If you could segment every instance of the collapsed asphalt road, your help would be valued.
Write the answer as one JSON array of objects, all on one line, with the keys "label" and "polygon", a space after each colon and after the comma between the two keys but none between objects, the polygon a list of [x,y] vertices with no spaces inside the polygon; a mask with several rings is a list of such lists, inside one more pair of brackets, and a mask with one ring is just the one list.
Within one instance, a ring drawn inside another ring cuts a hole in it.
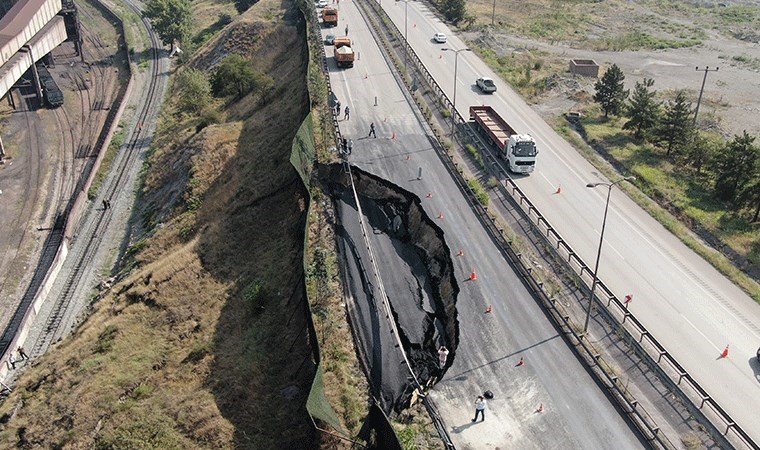
[{"label": "collapsed asphalt road", "polygon": [[337,212],[336,228],[348,298],[347,307],[359,350],[367,371],[373,394],[385,411],[398,410],[407,407],[413,389],[409,374],[392,332],[390,321],[395,322],[405,352],[419,381],[423,385],[440,378],[444,370],[439,369],[437,350],[443,344],[450,350],[447,367],[455,360],[459,337],[456,303],[459,288],[455,278],[449,249],[444,241],[443,232],[425,213],[417,196],[389,182],[352,167],[363,219],[392,312],[389,318],[379,302],[380,293],[358,219],[358,211],[347,174],[341,165],[320,167],[322,180],[329,186]]}]

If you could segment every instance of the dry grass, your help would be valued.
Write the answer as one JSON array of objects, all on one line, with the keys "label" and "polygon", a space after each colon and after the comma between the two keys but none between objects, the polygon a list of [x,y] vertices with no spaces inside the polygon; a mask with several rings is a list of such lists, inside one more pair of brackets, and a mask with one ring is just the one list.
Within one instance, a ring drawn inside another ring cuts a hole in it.
[{"label": "dry grass", "polygon": [[[257,19],[257,31],[270,45],[236,46],[278,81],[276,103],[260,98],[244,99],[254,110],[235,109],[238,121],[209,127],[196,134],[193,119],[164,113],[159,138],[146,173],[142,215],[155,233],[135,247],[134,271],[95,306],[93,314],[71,337],[49,353],[20,379],[17,390],[0,408],[1,414],[8,414],[22,401],[22,405],[0,430],[0,447],[31,446],[46,448],[302,448],[315,439],[304,408],[314,369],[306,334],[303,261],[306,191],[289,161],[291,141],[307,110],[305,56],[302,34],[296,29],[297,13],[284,12],[270,21]],[[287,4],[264,0],[245,14],[255,16],[259,7],[268,13]],[[207,51],[218,52],[220,47],[212,40]]]},{"label": "dry grass", "polygon": [[[368,385],[365,377],[358,364],[353,338],[351,331],[347,324],[347,318],[341,285],[339,281],[338,267],[334,245],[336,240],[332,229],[326,222],[328,204],[322,202],[322,193],[317,187],[314,191],[314,205],[310,219],[308,264],[311,271],[307,284],[314,321],[320,346],[326,396],[350,436],[357,435],[367,414]],[[327,255],[325,262],[325,276],[319,276],[319,263],[315,262],[320,254]]]}]

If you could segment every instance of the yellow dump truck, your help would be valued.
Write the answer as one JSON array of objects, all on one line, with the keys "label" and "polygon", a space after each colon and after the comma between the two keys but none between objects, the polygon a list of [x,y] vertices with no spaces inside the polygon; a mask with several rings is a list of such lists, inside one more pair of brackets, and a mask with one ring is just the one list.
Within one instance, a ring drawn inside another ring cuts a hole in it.
[{"label": "yellow dump truck", "polygon": [[323,25],[326,27],[332,27],[337,26],[338,22],[338,10],[335,8],[324,8],[321,12]]},{"label": "yellow dump truck", "polygon": [[355,56],[353,49],[351,48],[352,42],[348,37],[340,37],[335,39],[334,44],[334,56],[338,67],[346,68],[347,67],[353,67]]}]

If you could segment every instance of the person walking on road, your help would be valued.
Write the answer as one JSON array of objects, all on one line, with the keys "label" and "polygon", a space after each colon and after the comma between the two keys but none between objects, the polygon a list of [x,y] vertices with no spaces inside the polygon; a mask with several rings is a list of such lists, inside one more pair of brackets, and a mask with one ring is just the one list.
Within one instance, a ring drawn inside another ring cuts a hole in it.
[{"label": "person walking on road", "polygon": [[340,116],[341,109],[341,105],[340,101],[336,101],[336,116]]},{"label": "person walking on road", "polygon": [[376,138],[374,122],[373,121],[370,125],[370,130],[368,136],[368,137],[372,136],[372,137]]},{"label": "person walking on road", "polygon": [[11,354],[8,360],[9,366],[10,364],[10,369],[16,369],[16,360],[15,356]]},{"label": "person walking on road", "polygon": [[349,32],[348,24],[347,26],[346,24],[345,31],[345,35],[348,36]]},{"label": "person walking on road", "polygon": [[345,120],[349,120],[350,118],[350,111],[348,106],[346,106],[344,112],[345,110],[344,119]]},{"label": "person walking on road", "polygon": [[442,370],[444,368],[446,364],[449,351],[445,346],[441,346],[438,351],[439,362],[439,366]]},{"label": "person walking on road", "polygon": [[22,346],[17,347],[17,351],[21,360],[28,359],[29,359],[28,355],[25,352]]},{"label": "person walking on road", "polygon": [[475,412],[475,418],[471,420],[473,421],[471,422],[476,422],[479,414],[481,417],[481,421],[484,421],[484,413],[486,406],[486,402],[483,396],[481,395],[480,394],[475,402],[476,411]]},{"label": "person walking on road", "polygon": [[348,140],[347,149],[347,154],[349,155],[352,153],[353,141],[354,140],[350,139]]},{"label": "person walking on road", "polygon": [[342,140],[341,144],[343,153],[347,153],[348,151],[348,147],[347,140],[346,138],[342,138]]}]

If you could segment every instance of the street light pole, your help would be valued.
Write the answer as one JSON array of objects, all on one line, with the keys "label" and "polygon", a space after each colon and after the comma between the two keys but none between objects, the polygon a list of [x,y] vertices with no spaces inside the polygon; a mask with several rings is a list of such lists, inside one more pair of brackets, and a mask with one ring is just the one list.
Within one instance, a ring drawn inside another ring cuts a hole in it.
[{"label": "street light pole", "polygon": [[493,0],[492,18],[491,24],[492,26],[494,25],[495,17],[495,12],[496,0]]},{"label": "street light pole", "polygon": [[603,242],[609,204],[612,187],[624,181],[634,181],[636,177],[629,176],[620,179],[614,182],[608,183],[601,182],[595,183],[589,183],[585,186],[588,188],[594,188],[600,186],[604,186],[608,187],[608,191],[606,199],[605,207],[598,248],[593,275],[593,279],[586,314],[583,330],[584,335],[587,331],[594,297],[595,288],[598,281],[598,271]]},{"label": "street light pole", "polygon": [[457,81],[458,59],[458,54],[463,51],[471,51],[470,47],[457,50],[452,49],[443,47],[441,51],[453,51],[455,54],[455,65],[454,78],[453,101],[453,108],[451,116],[452,128],[452,138],[455,130],[456,104],[456,95]]}]

